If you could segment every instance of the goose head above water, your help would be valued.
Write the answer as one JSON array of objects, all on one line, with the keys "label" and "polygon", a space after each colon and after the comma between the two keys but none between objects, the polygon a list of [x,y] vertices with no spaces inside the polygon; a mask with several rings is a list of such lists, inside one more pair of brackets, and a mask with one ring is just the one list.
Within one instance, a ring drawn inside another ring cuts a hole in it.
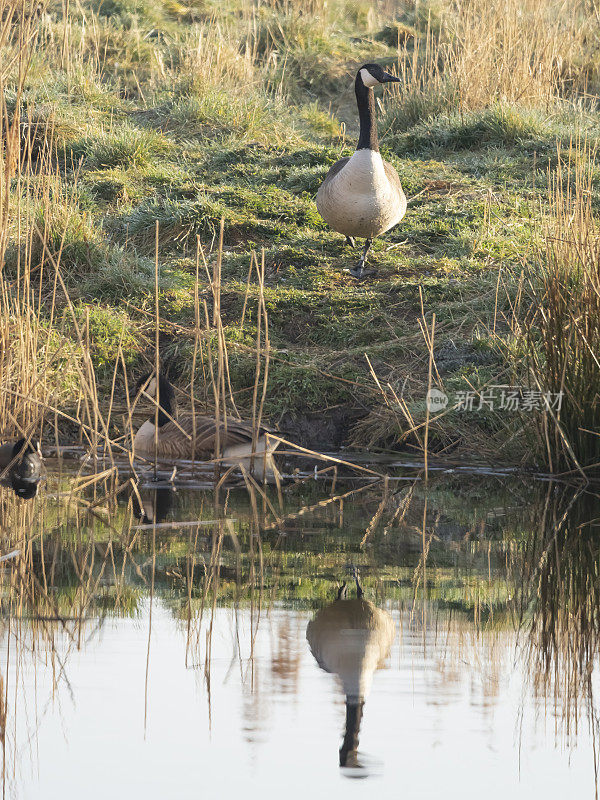
[{"label": "goose head above water", "polygon": [[[158,428],[162,427],[177,417],[177,403],[174,389],[168,379],[161,373],[159,373],[158,382],[154,373],[148,373],[138,380],[135,390],[136,397],[142,393],[158,403]],[[149,419],[154,426],[155,415],[154,412]]]},{"label": "goose head above water", "polygon": [[146,398],[154,401],[149,416],[136,433],[134,439],[135,452],[144,456],[155,455],[167,458],[183,458],[192,457],[186,435],[179,424],[172,421],[178,419],[177,401],[174,389],[169,380],[160,372],[157,377],[153,372],[140,377],[135,387],[135,394],[136,402],[142,398]]},{"label": "goose head above water", "polygon": [[400,82],[400,80],[376,63],[367,63],[358,69],[355,81],[355,87],[360,127],[359,138],[356,150],[352,157],[342,158],[332,166],[317,193],[316,201],[319,212],[325,221],[335,230],[344,235],[353,246],[355,237],[366,238],[366,243],[358,265],[349,272],[354,277],[361,279],[372,273],[365,271],[366,258],[373,238],[387,231],[401,220],[406,211],[406,200],[397,172],[391,164],[383,160],[379,152],[374,92],[373,88],[380,84]]},{"label": "goose head above water", "polygon": [[393,82],[400,82],[400,79],[391,73],[385,71],[379,64],[373,63],[368,63],[360,67],[357,73],[356,80],[361,80],[363,85],[371,88],[378,84]]},{"label": "goose head above water", "polygon": [[0,446],[0,476],[2,481],[10,485],[16,495],[22,499],[30,499],[36,495],[42,476],[43,464],[39,442],[35,441],[28,442],[24,437],[14,442],[6,442]]},{"label": "goose head above water", "polygon": [[370,690],[374,673],[383,663],[389,654],[395,635],[395,623],[389,614],[364,598],[356,573],[357,599],[346,599],[346,583],[339,591],[337,600],[320,610],[308,624],[306,635],[312,653],[322,670],[338,675],[346,698],[346,716],[344,737],[339,753],[339,766],[349,771],[345,773],[356,778],[364,773],[358,751],[360,726],[365,702]]}]

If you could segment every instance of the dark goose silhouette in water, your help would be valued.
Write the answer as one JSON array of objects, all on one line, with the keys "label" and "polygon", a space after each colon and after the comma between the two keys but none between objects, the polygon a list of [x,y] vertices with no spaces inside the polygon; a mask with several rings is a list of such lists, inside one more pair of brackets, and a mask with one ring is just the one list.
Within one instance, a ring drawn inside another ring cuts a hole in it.
[{"label": "dark goose silhouette in water", "polygon": [[335,602],[319,611],[307,626],[306,636],[312,653],[321,669],[339,676],[346,698],[346,717],[344,738],[339,753],[340,766],[351,770],[351,774],[359,775],[364,771],[358,752],[360,726],[365,702],[370,690],[374,673],[383,663],[388,656],[395,636],[395,623],[389,614],[364,598],[358,575],[354,575],[358,594],[355,599],[346,599],[346,583],[342,586]]},{"label": "dark goose silhouette in water", "polygon": [[132,498],[134,514],[140,520],[141,524],[149,525],[162,523],[166,520],[174,505],[175,491],[173,487],[154,487],[146,485],[139,487],[137,492],[132,492]]},{"label": "dark goose silhouette in water", "polygon": [[30,499],[36,495],[43,471],[43,463],[40,445],[37,441],[28,442],[24,437],[18,440],[6,442],[0,445],[0,481],[12,488],[16,495],[22,499]]}]

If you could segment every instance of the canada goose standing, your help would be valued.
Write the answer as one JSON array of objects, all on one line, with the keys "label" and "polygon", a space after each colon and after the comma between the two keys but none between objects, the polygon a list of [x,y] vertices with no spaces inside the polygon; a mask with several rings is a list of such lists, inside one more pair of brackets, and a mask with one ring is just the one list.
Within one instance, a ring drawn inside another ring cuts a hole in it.
[{"label": "canada goose standing", "polygon": [[0,446],[0,480],[11,486],[17,496],[23,499],[29,499],[35,496],[42,476],[42,461],[40,443],[36,441],[28,442],[25,438],[21,438],[15,442],[6,442]]},{"label": "canada goose standing", "polygon": [[346,698],[346,718],[344,739],[339,752],[340,767],[360,769],[361,765],[358,759],[359,732],[365,700],[370,690],[374,672],[381,666],[389,654],[395,634],[395,624],[390,615],[364,598],[358,576],[355,571],[357,599],[346,599],[346,583],[341,587],[335,602],[319,611],[308,624],[306,634],[312,653],[320,667],[328,672],[337,674],[341,681]]},{"label": "canada goose standing", "polygon": [[252,424],[228,417],[226,422],[221,420],[217,429],[215,418],[196,414],[178,415],[175,394],[172,386],[164,375],[159,374],[158,385],[155,377],[152,373],[138,381],[136,394],[143,392],[155,400],[158,387],[158,430],[155,438],[155,412],[141,425],[134,437],[134,449],[137,454],[151,458],[157,457],[165,460],[186,459],[210,460],[216,457],[217,439],[221,452],[222,463],[227,466],[243,466],[249,472],[252,466],[253,474],[261,479],[274,477],[275,470],[273,454],[279,443],[276,439],[267,439],[267,434],[273,431],[266,426],[260,425],[253,455],[252,442]]},{"label": "canada goose standing", "polygon": [[379,149],[373,87],[379,84],[400,81],[376,64],[369,63],[362,66],[357,72],[355,86],[360,125],[359,139],[355,153],[350,157],[342,158],[331,167],[316,196],[317,208],[324,220],[335,230],[345,235],[352,246],[354,237],[366,238],[366,242],[358,265],[350,270],[350,274],[359,279],[371,274],[364,269],[368,252],[374,238],[396,225],[405,215],[407,204],[398,174],[392,165],[382,159]]}]

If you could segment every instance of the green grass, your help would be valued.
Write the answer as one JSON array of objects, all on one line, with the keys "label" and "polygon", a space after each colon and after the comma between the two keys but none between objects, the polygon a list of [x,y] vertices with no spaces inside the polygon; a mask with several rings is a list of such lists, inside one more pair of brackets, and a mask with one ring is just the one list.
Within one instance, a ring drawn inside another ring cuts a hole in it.
[{"label": "green grass", "polygon": [[[101,386],[107,391],[120,340],[134,374],[152,357],[148,327],[153,301],[155,228],[158,220],[163,357],[171,375],[189,380],[194,316],[193,290],[198,237],[209,265],[214,262],[220,219],[224,219],[223,308],[233,387],[245,407],[253,374],[250,348],[256,325],[256,300],[249,303],[243,332],[238,325],[252,252],[264,256],[272,354],[265,414],[276,420],[333,408],[368,418],[385,408],[366,357],[383,385],[402,393],[417,422],[423,420],[428,353],[419,325],[423,309],[428,325],[436,314],[435,353],[459,353],[440,362],[444,384],[456,391],[506,373],[511,337],[506,323],[523,265],[532,263],[531,244],[546,203],[546,170],[556,163],[556,142],[566,144],[580,130],[595,142],[599,131],[593,117],[560,103],[551,113],[495,101],[479,111],[458,112],[448,87],[387,98],[380,123],[383,153],[398,170],[410,203],[403,223],[374,243],[371,260],[378,274],[360,286],[344,272],[359,257],[319,218],[313,196],[332,162],[351,153],[357,130],[351,79],[358,64],[367,59],[393,64],[398,43],[409,48],[428,26],[441,31],[437,6],[415,14],[409,2],[396,19],[370,11],[370,5],[335,3],[313,18],[287,14],[277,7],[254,10],[231,2],[181,5],[130,0],[112,0],[108,3],[83,2],[82,10],[97,12],[95,35],[83,33],[81,10],[73,12],[71,40],[84,42],[66,70],[51,47],[46,66],[39,51],[34,57],[25,96],[29,115],[55,130],[54,162],[63,200],[38,213],[38,225],[47,229],[50,251],[60,254],[64,276],[75,304],[89,310],[93,359]],[[469,422],[449,414],[445,440],[465,447],[480,440],[504,441],[523,421],[473,415]],[[355,439],[392,447],[403,438],[403,419],[394,411],[385,426]],[[65,26],[59,7],[52,4],[47,28],[56,38]],[[45,177],[33,174],[30,181],[39,191]],[[209,297],[202,269],[201,298]],[[52,288],[49,282],[41,291],[48,300]],[[504,279],[497,294],[499,268]]]}]

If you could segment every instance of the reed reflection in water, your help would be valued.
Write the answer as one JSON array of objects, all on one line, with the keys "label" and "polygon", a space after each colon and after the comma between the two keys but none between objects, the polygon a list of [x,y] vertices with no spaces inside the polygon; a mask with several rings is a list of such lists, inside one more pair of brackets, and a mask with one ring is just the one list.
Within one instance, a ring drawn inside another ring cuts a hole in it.
[{"label": "reed reflection in water", "polygon": [[[47,493],[26,504],[5,493],[0,496],[0,553],[18,553],[0,564],[2,616],[0,652],[3,687],[0,711],[5,797],[72,796],[85,784],[87,796],[100,797],[115,789],[130,796],[192,795],[198,789],[273,794],[284,787],[288,797],[339,790],[339,772],[375,778],[379,795],[396,796],[398,786],[419,796],[468,794],[484,785],[489,796],[574,793],[579,797],[595,797],[599,604],[597,527],[598,497],[556,484],[441,477],[427,485],[336,485],[302,482],[265,493],[248,486],[194,492],[137,485],[115,496],[110,476],[97,480],[50,474]],[[335,597],[341,577],[358,570],[357,597]],[[346,784],[344,791],[365,792],[360,782]]]}]

